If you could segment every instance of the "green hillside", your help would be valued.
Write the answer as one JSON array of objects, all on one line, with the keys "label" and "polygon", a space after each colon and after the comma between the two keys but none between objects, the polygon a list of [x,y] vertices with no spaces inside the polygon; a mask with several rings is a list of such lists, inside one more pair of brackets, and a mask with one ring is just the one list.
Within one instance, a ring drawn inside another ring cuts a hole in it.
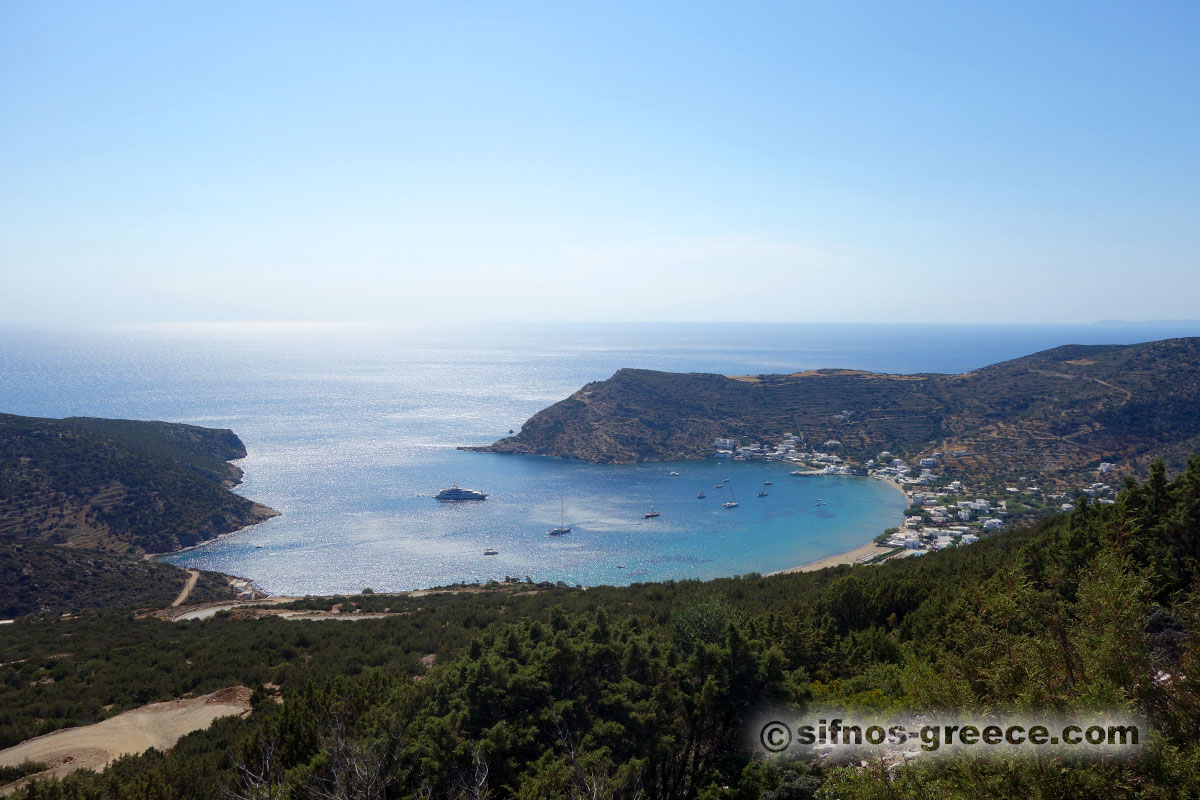
[{"label": "green hillside", "polygon": [[947,468],[975,483],[1025,474],[1067,478],[1093,471],[1103,460],[1118,463],[1118,473],[1144,477],[1152,460],[1161,457],[1177,470],[1200,445],[1200,338],[1186,338],[1126,346],[1065,346],[958,375],[924,374],[894,375],[845,370],[820,370],[788,375],[727,376],[621,369],[611,379],[588,384],[570,397],[532,416],[518,434],[481,449],[492,452],[537,454],[613,463],[709,457],[715,438],[768,439],[790,432],[801,436],[810,447],[821,448],[828,439],[841,442],[837,453],[863,462],[884,450],[910,457],[942,451]]},{"label": "green hillside", "polygon": [[[160,608],[170,605],[179,594],[188,576],[188,571],[170,565],[134,559],[121,555],[88,549],[63,547],[30,540],[1,540],[0,545],[0,619],[40,613],[61,614],[106,607],[145,608]],[[189,595],[188,603],[231,598],[225,576],[204,571]]]},{"label": "green hillside", "polygon": [[172,423],[87,418],[45,419],[0,414],[0,538],[33,539],[79,547],[140,552],[164,552],[190,545],[271,517],[275,512],[228,491],[240,481],[242,471],[227,461],[245,456],[245,447],[233,432]]}]

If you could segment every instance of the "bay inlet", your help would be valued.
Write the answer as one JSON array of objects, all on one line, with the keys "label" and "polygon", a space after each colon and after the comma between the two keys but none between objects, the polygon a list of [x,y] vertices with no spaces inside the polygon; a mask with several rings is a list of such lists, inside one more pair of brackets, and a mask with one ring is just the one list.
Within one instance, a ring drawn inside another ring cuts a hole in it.
[{"label": "bay inlet", "polygon": [[[403,590],[512,577],[590,585],[709,578],[754,572],[766,573],[833,555],[867,542],[888,526],[900,524],[905,503],[900,492],[878,481],[846,476],[780,477],[779,465],[706,461],[609,466],[538,457],[447,453],[445,462],[461,483],[490,493],[485,502],[443,503],[432,499],[433,491],[395,494],[379,501],[371,511],[327,512],[317,517],[287,515],[166,558],[173,564],[251,576],[270,593],[291,594]],[[558,526],[562,512],[572,532],[551,538],[549,529]],[[774,481],[766,498],[755,495],[769,474]],[[739,499],[738,508],[721,507],[730,496]],[[711,488],[728,476],[723,489]],[[658,517],[644,517],[652,507]],[[696,498],[707,485],[705,499]]]},{"label": "bay inlet", "polygon": [[[1083,343],[1143,341],[1187,332],[1166,326],[986,326],[721,324],[503,326],[291,323],[108,326],[74,330],[0,329],[0,410],[34,417],[90,416],[164,420],[233,429],[247,446],[239,494],[282,512],[280,517],[169,558],[172,562],[248,577],[273,594],[311,594],[412,589],[509,576],[589,585],[710,577],[785,569],[849,550],[899,522],[904,502],[895,488],[877,481],[842,477],[795,478],[779,465],[709,461],[608,466],[544,458],[459,452],[455,447],[487,445],[522,425],[535,412],[624,367],[740,375],[835,367],[891,372],[959,372],[1071,341]],[[447,504],[432,499],[437,490],[454,483],[490,493],[484,502]],[[562,520],[573,529],[567,536],[546,537]],[[767,497],[756,497],[770,468],[773,482]],[[722,510],[732,491],[739,507]],[[731,488],[713,489],[727,476]]]}]

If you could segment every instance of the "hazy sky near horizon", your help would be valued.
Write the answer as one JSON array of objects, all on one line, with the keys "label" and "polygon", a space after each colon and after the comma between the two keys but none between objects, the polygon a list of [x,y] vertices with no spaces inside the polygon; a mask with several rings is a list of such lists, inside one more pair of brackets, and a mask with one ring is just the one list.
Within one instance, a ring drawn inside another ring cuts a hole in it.
[{"label": "hazy sky near horizon", "polygon": [[309,0],[0,1],[0,322],[276,320],[680,320],[1046,322],[1200,317],[1200,9],[1195,2],[422,3]]}]

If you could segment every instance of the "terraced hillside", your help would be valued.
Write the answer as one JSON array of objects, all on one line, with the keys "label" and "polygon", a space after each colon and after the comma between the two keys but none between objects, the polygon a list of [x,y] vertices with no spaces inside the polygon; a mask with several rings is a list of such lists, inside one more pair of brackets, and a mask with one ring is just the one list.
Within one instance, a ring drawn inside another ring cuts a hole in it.
[{"label": "terraced hillside", "polygon": [[241,480],[242,471],[228,461],[246,456],[244,445],[232,431],[171,423],[87,418],[47,419],[0,414],[0,537],[39,540],[79,547],[138,552],[164,552],[203,541],[273,516],[277,513],[229,491]]},{"label": "terraced hillside", "polygon": [[839,454],[865,460],[886,449],[908,457],[944,451],[949,468],[967,476],[999,480],[1012,475],[1070,476],[1093,468],[1102,461],[1116,462],[1123,473],[1142,475],[1156,456],[1179,469],[1200,446],[1200,337],[1130,345],[1064,346],[958,375],[930,374],[895,375],[846,370],[820,370],[784,375],[730,376],[621,369],[609,380],[594,382],[532,417],[518,434],[481,449],[489,452],[539,454],[611,463],[702,458],[711,454],[714,437],[769,438],[793,431],[817,449],[830,438],[841,442]]}]

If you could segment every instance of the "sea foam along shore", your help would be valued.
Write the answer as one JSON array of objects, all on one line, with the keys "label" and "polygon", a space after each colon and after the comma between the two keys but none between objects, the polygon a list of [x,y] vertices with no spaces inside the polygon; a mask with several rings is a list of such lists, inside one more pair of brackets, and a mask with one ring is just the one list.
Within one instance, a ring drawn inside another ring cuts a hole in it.
[{"label": "sea foam along shore", "polygon": [[[874,538],[877,534],[872,534],[872,540],[844,552],[801,565],[772,572],[767,575],[772,575],[814,571],[830,567],[855,564],[860,557],[871,555],[876,555],[886,552],[888,548],[881,547],[875,543]],[[897,490],[907,501],[908,496],[902,487],[890,481],[878,478],[883,482]]]}]

